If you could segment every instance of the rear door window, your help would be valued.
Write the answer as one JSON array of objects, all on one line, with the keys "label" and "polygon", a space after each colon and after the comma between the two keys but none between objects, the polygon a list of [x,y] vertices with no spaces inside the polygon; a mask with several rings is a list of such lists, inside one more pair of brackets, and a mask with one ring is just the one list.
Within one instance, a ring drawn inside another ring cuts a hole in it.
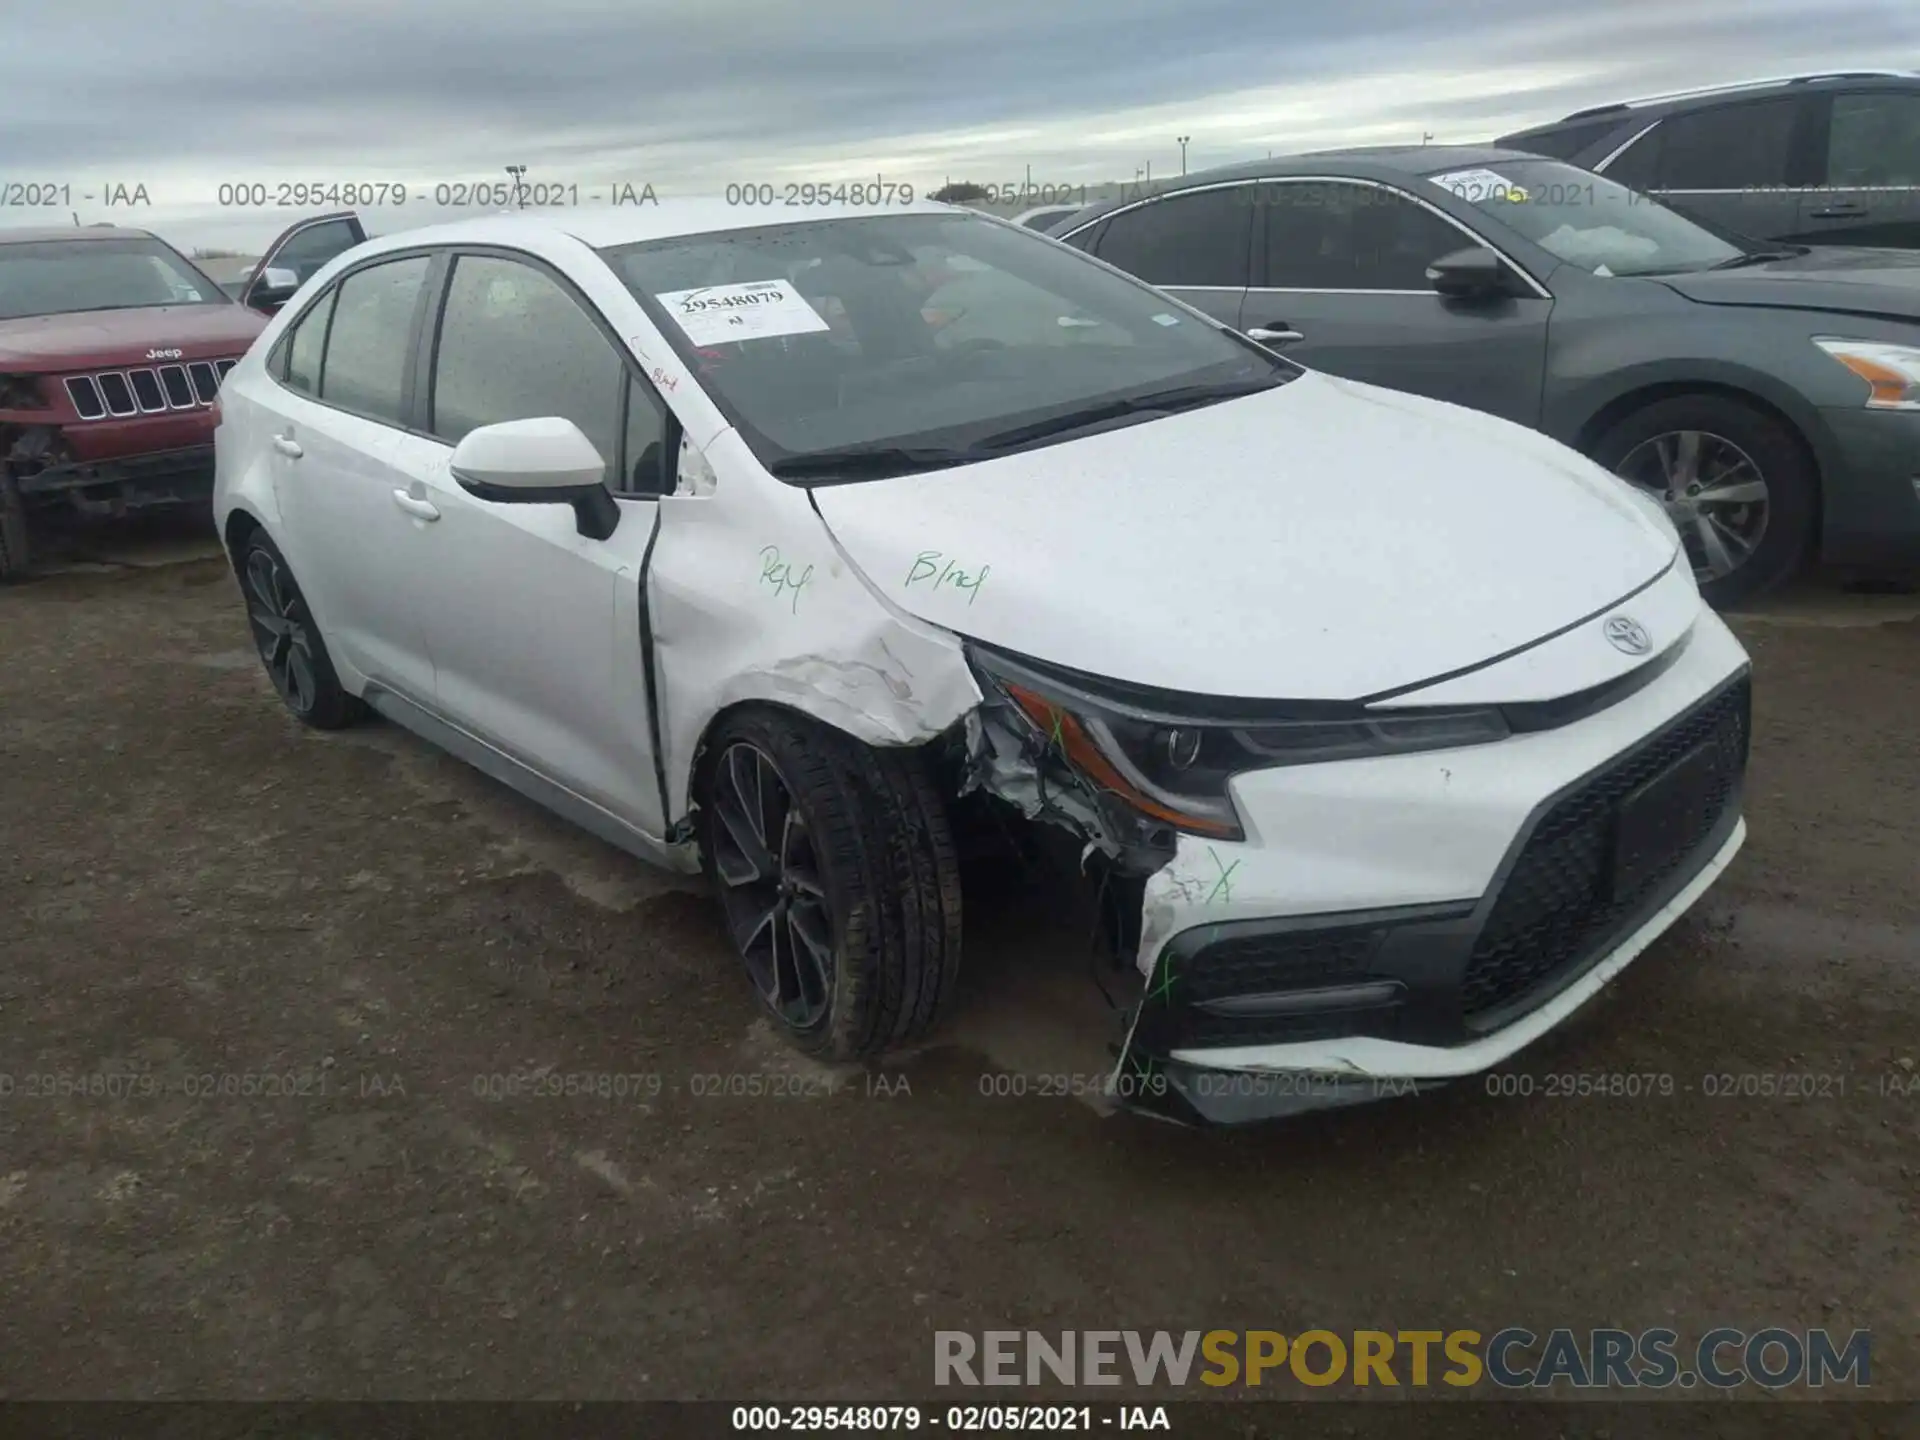
[{"label": "rear door window", "polygon": [[289,387],[311,396],[317,395],[328,324],[338,291],[336,287],[329,290],[298,319],[286,344],[283,380]]},{"label": "rear door window", "polygon": [[1825,183],[1835,187],[1920,187],[1920,94],[1887,92],[1834,95],[1832,101]]},{"label": "rear door window", "polygon": [[403,402],[414,318],[430,263],[428,256],[416,256],[370,266],[347,275],[338,285],[319,384],[319,398],[329,404],[396,426],[405,423]]}]

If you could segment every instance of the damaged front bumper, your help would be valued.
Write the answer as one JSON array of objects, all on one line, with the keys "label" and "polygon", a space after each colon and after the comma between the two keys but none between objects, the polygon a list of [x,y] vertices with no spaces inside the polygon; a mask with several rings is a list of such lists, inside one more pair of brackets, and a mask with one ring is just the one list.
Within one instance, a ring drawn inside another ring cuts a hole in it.
[{"label": "damaged front bumper", "polygon": [[17,439],[7,454],[8,473],[23,501],[34,506],[64,503],[85,513],[121,512],[156,505],[210,503],[214,480],[214,447],[210,444],[187,446],[159,452],[96,460],[75,459],[31,433]]},{"label": "damaged front bumper", "polygon": [[1751,720],[1746,654],[1718,618],[1703,611],[1684,650],[1653,682],[1574,722],[1476,746],[1248,771],[1231,782],[1246,836],[1236,841],[1178,833],[1169,856],[1110,826],[1096,796],[1064,801],[1009,726],[982,721],[975,736],[976,780],[1036,817],[1074,826],[1121,871],[1155,863],[1144,879],[1136,962],[1145,982],[1111,1079],[1115,1098],[1132,1109],[1187,1123],[1236,1124],[1414,1093],[1492,1068],[1561,1023],[1620,972],[1710,887],[1745,840],[1741,798]]}]

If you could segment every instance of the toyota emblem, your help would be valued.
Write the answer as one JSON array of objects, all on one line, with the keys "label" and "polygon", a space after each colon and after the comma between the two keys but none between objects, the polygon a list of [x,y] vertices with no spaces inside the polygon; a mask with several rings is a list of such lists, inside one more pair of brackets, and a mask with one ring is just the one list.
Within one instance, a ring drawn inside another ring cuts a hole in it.
[{"label": "toyota emblem", "polygon": [[1638,656],[1647,654],[1652,649],[1652,640],[1648,631],[1636,621],[1624,615],[1616,615],[1605,622],[1603,629],[1604,636],[1615,648],[1628,655]]}]

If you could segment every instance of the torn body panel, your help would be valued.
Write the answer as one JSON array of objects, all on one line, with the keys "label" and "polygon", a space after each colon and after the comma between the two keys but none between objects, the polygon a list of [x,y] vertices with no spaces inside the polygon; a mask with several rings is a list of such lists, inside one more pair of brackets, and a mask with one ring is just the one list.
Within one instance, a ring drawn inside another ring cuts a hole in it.
[{"label": "torn body panel", "polygon": [[1009,703],[991,700],[966,717],[966,746],[968,762],[960,793],[985,792],[1013,806],[1027,821],[1053,824],[1083,840],[1087,852],[1097,851],[1117,860],[1123,852],[1122,844],[1104,824],[1098,799],[1082,779],[1050,752],[1033,726]]},{"label": "torn body panel", "polygon": [[871,745],[908,747],[938,737],[979,704],[980,696],[958,639],[884,602],[838,549],[804,491],[770,480],[755,484],[756,467],[737,434],[727,430],[702,455],[702,473],[742,477],[726,484],[697,483],[660,500],[660,535],[647,571],[648,600],[670,824],[686,818],[699,746],[716,716],[741,703],[763,702],[795,709]]}]

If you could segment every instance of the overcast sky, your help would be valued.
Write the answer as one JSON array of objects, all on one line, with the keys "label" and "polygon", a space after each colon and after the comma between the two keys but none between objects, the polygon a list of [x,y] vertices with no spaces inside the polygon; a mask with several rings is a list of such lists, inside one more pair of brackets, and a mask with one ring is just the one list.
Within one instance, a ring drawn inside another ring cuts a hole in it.
[{"label": "overcast sky", "polygon": [[[404,182],[411,203],[367,212],[376,232],[432,220],[435,184],[498,177],[507,163],[527,164],[529,181],[579,184],[585,197],[621,180],[666,196],[720,192],[728,182],[887,178],[930,190],[949,178],[1072,185],[1179,172],[1182,134],[1190,168],[1349,142],[1473,141],[1596,102],[1728,80],[1832,68],[1920,68],[1920,7],[1911,0],[1618,0],[1579,6],[1544,0],[791,0],[115,0],[9,1],[0,30],[0,181],[69,184],[72,206],[0,212],[0,225],[106,219],[150,226],[180,243],[256,249],[299,212],[218,207],[221,182]],[[112,184],[145,185],[151,208],[104,207]]]}]

